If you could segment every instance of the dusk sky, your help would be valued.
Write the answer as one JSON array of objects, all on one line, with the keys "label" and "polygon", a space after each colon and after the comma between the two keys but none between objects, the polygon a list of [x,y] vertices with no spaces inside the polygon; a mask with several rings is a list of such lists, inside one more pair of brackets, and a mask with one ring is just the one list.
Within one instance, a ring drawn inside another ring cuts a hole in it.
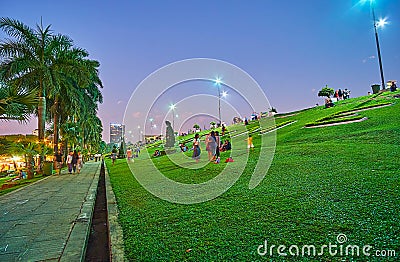
[{"label": "dusk sky", "polygon": [[[100,76],[104,85],[103,93],[104,102],[99,109],[99,115],[103,123],[103,139],[109,142],[109,123],[121,123],[128,101],[136,87],[151,73],[168,64],[185,59],[196,58],[208,58],[226,61],[244,70],[256,80],[268,98],[270,104],[280,112],[286,112],[313,106],[317,103],[322,104],[324,99],[317,97],[318,90],[327,85],[335,89],[351,89],[351,97],[366,95],[371,89],[371,84],[380,83],[380,77],[372,18],[368,2],[364,6],[353,0],[207,1],[21,1],[0,1],[0,16],[13,18],[33,27],[42,19],[44,25],[51,24],[54,31],[71,37],[76,45],[87,50],[91,58],[100,61]],[[375,0],[375,11],[377,18],[387,17],[389,24],[379,32],[385,80],[400,80],[400,0]],[[31,123],[0,122],[0,134],[18,133],[27,134],[37,127],[37,120],[33,117]],[[174,100],[174,92],[166,92],[158,104],[159,111],[168,110],[167,103]],[[231,92],[231,101],[234,105],[234,92]],[[6,37],[1,31],[0,38]],[[248,116],[248,111],[240,113]],[[166,104],[165,109],[160,104]],[[197,87],[199,83],[192,83]]]}]

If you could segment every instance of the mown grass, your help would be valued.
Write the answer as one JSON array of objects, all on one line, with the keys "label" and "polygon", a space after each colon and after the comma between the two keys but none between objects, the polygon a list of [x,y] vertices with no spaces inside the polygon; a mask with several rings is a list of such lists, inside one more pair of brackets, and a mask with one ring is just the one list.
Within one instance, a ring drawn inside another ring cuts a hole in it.
[{"label": "mown grass", "polygon": [[[400,103],[393,98],[394,105],[361,112],[369,119],[363,122],[312,129],[303,128],[305,124],[338,112],[353,109],[371,97],[362,97],[344,101],[333,108],[326,109],[319,107],[301,111],[297,114],[277,120],[277,124],[288,121],[298,121],[277,131],[277,145],[273,161],[263,181],[253,190],[248,189],[249,179],[259,158],[260,135],[253,135],[256,150],[250,153],[242,176],[229,190],[219,197],[207,202],[191,205],[173,204],[155,197],[142,188],[131,173],[126,162],[120,159],[113,168],[107,160],[109,173],[120,211],[119,219],[124,232],[124,240],[127,259],[131,261],[288,261],[339,261],[344,260],[379,261],[377,257],[350,257],[340,256],[332,257],[326,252],[322,257],[279,257],[275,248],[274,257],[257,255],[257,248],[267,240],[270,245],[298,245],[313,244],[319,247],[325,244],[337,244],[336,238],[339,233],[346,234],[348,240],[345,244],[358,245],[372,245],[374,249],[392,249],[397,251],[397,258],[386,258],[385,261],[397,261],[400,254],[400,191],[399,163],[400,147]],[[226,164],[210,164],[200,169],[184,169],[170,162],[166,156],[154,160],[157,166],[170,178],[185,183],[198,183],[214,177]],[[391,99],[382,95],[376,98]]]}]

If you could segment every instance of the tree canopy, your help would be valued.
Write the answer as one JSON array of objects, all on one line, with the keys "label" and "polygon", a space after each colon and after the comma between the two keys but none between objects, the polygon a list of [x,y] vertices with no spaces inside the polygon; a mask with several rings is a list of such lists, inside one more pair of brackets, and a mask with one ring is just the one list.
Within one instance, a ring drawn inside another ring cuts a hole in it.
[{"label": "tree canopy", "polygon": [[331,97],[334,93],[335,92],[333,88],[331,88],[326,85],[326,86],[321,89],[318,93],[318,96],[322,97],[326,97],[330,98],[330,95]]},{"label": "tree canopy", "polygon": [[99,146],[101,141],[102,123],[97,116],[98,106],[103,100],[100,90],[103,86],[99,76],[98,69],[100,65],[98,61],[89,59],[89,53],[85,50],[74,45],[73,41],[68,35],[58,34],[51,30],[51,25],[45,26],[41,23],[32,28],[17,20],[10,18],[0,18],[0,27],[10,38],[0,39],[0,93],[0,119],[14,119],[22,121],[26,121],[31,113],[35,113],[38,118],[39,141],[43,141],[45,134],[45,122],[53,126],[54,150],[58,149],[60,134],[64,143],[73,147],[79,145],[83,149],[94,149]]}]

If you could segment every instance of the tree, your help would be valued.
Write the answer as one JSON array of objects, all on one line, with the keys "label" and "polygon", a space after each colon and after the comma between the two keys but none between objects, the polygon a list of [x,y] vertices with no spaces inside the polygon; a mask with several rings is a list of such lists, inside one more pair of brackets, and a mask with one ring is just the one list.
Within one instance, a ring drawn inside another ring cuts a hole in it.
[{"label": "tree", "polygon": [[[89,53],[85,50],[74,46],[72,39],[67,36],[53,33],[50,29],[50,25],[45,27],[41,24],[32,29],[21,22],[8,18],[0,18],[0,28],[12,38],[0,41],[0,81],[10,86],[18,87],[20,100],[25,97],[23,91],[28,95],[35,98],[36,112],[38,119],[39,143],[44,140],[46,122],[53,123],[54,151],[58,151],[59,133],[63,139],[74,147],[81,144],[83,150],[98,146],[101,141],[102,124],[97,116],[98,103],[102,103],[102,96],[99,88],[103,87],[99,75],[98,69],[100,65],[97,61],[88,59]],[[25,119],[28,115],[29,110],[19,110],[16,115],[21,119]],[[2,106],[0,96],[0,108],[7,108],[7,117],[11,116],[9,107]],[[0,113],[0,119],[4,114]]]},{"label": "tree", "polygon": [[270,110],[269,108],[269,112],[273,113],[277,113],[277,109],[273,107],[272,106]]},{"label": "tree", "polygon": [[55,37],[50,30],[50,25],[44,28],[42,24],[36,26],[36,29],[32,29],[21,22],[10,18],[0,18],[0,28],[13,39],[6,39],[0,43],[0,56],[2,59],[0,66],[0,73],[1,79],[5,82],[14,84],[17,86],[23,86],[31,90],[37,90],[38,98],[38,104],[37,109],[38,121],[39,141],[43,141],[44,137],[46,114],[46,97],[49,91],[58,81],[57,77],[59,74],[55,72],[61,69],[63,65],[56,62],[55,55],[60,48],[59,47],[65,45],[66,38],[60,37]]},{"label": "tree", "polygon": [[39,152],[36,144],[34,143],[22,144],[24,143],[20,143],[16,145],[19,151],[23,153],[25,158],[26,165],[27,171],[27,179],[32,179],[34,176],[34,156]]},{"label": "tree", "polygon": [[335,92],[333,88],[331,88],[326,85],[326,86],[322,88],[323,89],[318,92],[318,96],[323,97],[331,98],[329,97],[332,96],[334,93]]},{"label": "tree", "polygon": [[126,153],[125,147],[126,149],[125,142],[124,138],[122,138],[121,141],[120,148],[119,146],[118,158],[126,158],[125,151]]},{"label": "tree", "polygon": [[28,120],[35,107],[37,106],[37,100],[35,92],[30,92],[24,88],[18,88],[14,86],[8,86],[0,84],[0,120],[16,120],[24,122]]},{"label": "tree", "polygon": [[82,136],[82,147],[87,150],[87,143],[92,144],[100,142],[102,127],[101,122],[96,115],[98,107],[96,103],[102,103],[102,96],[99,88],[103,87],[100,79],[98,75],[98,68],[100,64],[96,61],[87,59],[88,53],[82,49],[76,48],[64,50],[59,53],[60,59],[64,60],[63,64],[69,64],[69,66],[64,68],[64,77],[60,77],[63,81],[53,89],[49,96],[53,103],[50,111],[54,125],[54,149],[56,152],[59,138],[59,125],[67,122],[71,118],[81,126],[82,130],[78,135]]},{"label": "tree", "polygon": [[212,129],[215,129],[216,125],[216,122],[212,121],[211,123],[210,121],[210,125]]},{"label": "tree", "polygon": [[197,124],[194,124],[193,127],[195,130],[199,130],[200,128],[201,127]]}]

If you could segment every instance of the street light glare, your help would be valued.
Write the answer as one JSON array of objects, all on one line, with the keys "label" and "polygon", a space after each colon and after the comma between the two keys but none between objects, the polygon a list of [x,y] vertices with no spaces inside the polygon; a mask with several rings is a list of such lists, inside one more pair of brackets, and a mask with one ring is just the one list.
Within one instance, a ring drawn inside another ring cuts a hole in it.
[{"label": "street light glare", "polygon": [[386,16],[385,18],[381,18],[376,22],[376,26],[379,28],[383,28],[385,25],[389,23],[387,20]]},{"label": "street light glare", "polygon": [[215,80],[215,84],[220,85],[222,82],[223,81],[219,78],[216,78]]},{"label": "street light glare", "polygon": [[176,108],[175,104],[171,104],[170,107],[171,110],[174,110]]},{"label": "street light glare", "polygon": [[364,4],[368,2],[371,4],[372,4],[376,1],[374,0],[360,0],[359,3],[363,5]]},{"label": "street light glare", "polygon": [[222,97],[226,97],[227,96],[227,92],[225,91],[222,92]]}]

